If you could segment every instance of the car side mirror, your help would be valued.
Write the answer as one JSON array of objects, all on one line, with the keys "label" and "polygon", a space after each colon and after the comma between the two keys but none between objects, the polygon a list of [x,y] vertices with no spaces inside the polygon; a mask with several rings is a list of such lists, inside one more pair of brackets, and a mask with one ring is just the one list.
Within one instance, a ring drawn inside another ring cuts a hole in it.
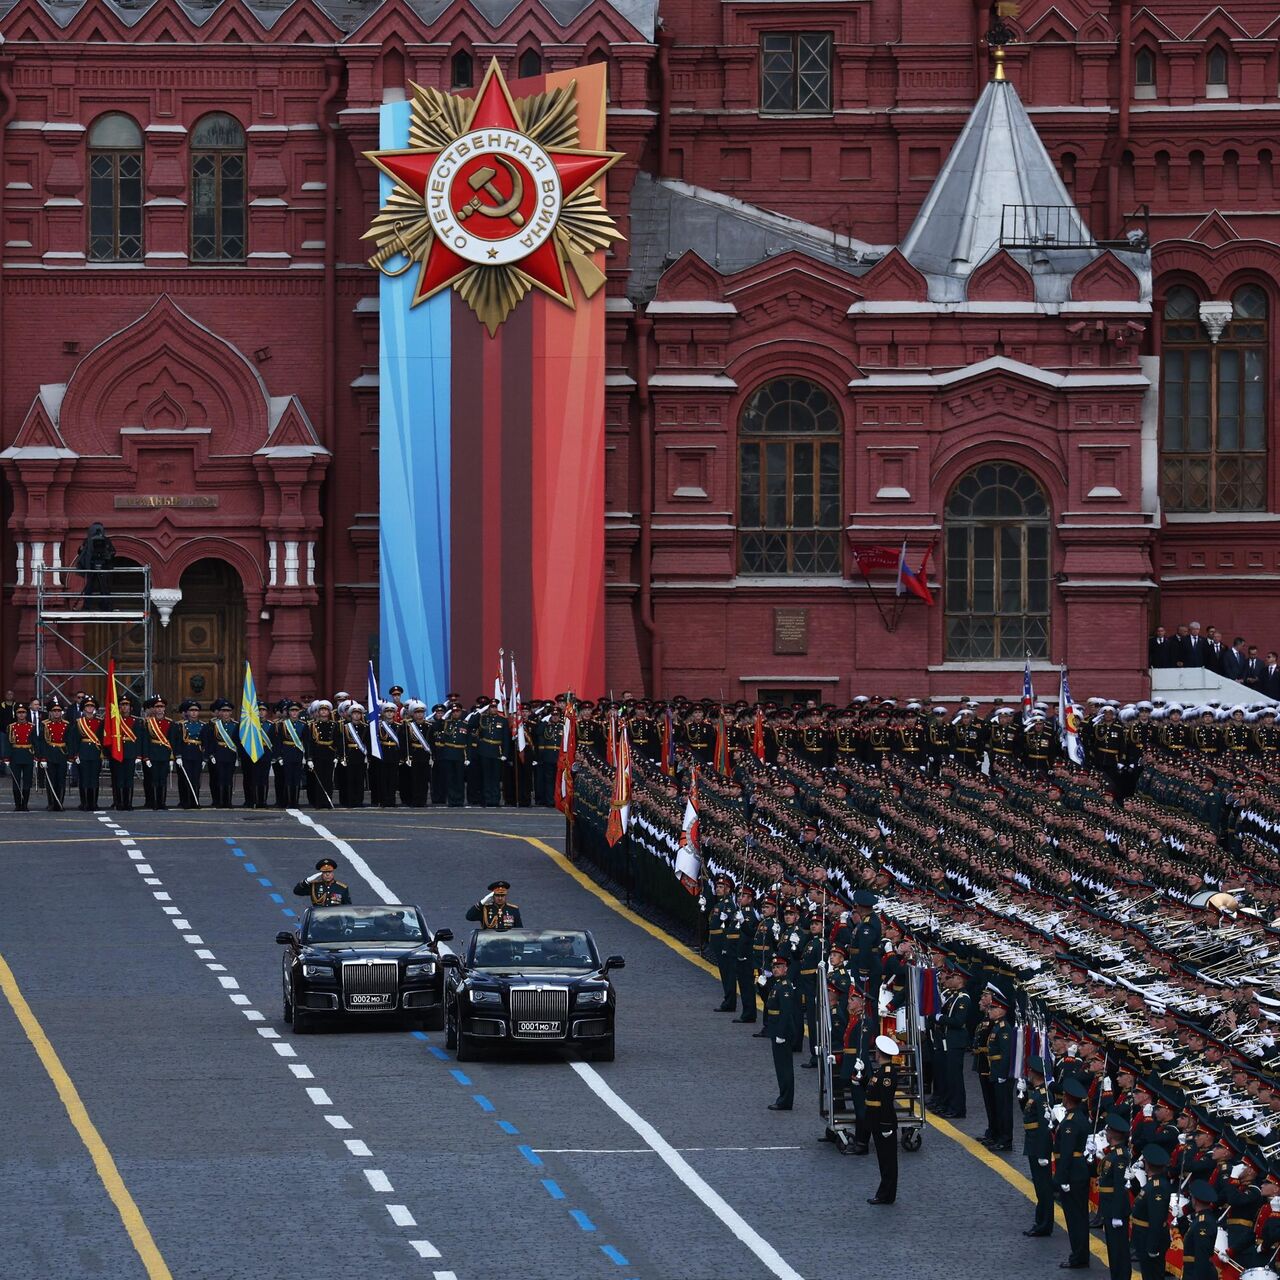
[{"label": "car side mirror", "polygon": [[434,943],[453,941],[454,936],[452,930],[445,928],[436,932],[434,936]]},{"label": "car side mirror", "polygon": [[440,957],[440,963],[442,967],[452,969],[457,969],[461,968],[461,963],[459,957],[455,954],[447,954]]},{"label": "car side mirror", "polygon": [[281,931],[277,933],[275,941],[280,945],[293,945],[296,940],[294,934],[289,931]]},{"label": "car side mirror", "polygon": [[604,970],[607,971],[615,969],[621,969],[625,967],[625,959],[620,955],[614,955],[607,958],[604,965]]}]

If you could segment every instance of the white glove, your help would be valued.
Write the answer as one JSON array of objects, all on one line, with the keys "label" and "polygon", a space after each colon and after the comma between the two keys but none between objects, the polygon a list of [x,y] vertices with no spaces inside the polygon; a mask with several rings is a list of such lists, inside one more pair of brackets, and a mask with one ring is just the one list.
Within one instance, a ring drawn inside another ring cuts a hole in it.
[{"label": "white glove", "polygon": [[1096,1135],[1091,1134],[1087,1136],[1084,1151],[1084,1155],[1086,1159],[1093,1159],[1097,1150],[1096,1141]]},{"label": "white glove", "polygon": [[1182,1146],[1186,1145],[1189,1141],[1189,1135],[1184,1133],[1180,1133],[1177,1140],[1179,1145]]},{"label": "white glove", "polygon": [[1163,1060],[1168,1061],[1172,1061],[1176,1055],[1172,1050],[1167,1050],[1162,1053]]},{"label": "white glove", "polygon": [[833,1054],[828,1054],[826,1060],[828,1065],[833,1067],[836,1063],[836,1056]]},{"label": "white glove", "polygon": [[1273,1212],[1280,1213],[1280,1196],[1275,1196],[1270,1199],[1270,1206]]},{"label": "white glove", "polygon": [[1065,1104],[1059,1103],[1052,1108],[1052,1114],[1054,1122],[1060,1124],[1065,1119],[1066,1113]]},{"label": "white glove", "polygon": [[1111,1219],[1111,1227],[1118,1229],[1123,1227],[1124,1223],[1122,1219]]},{"label": "white glove", "polygon": [[1218,1228],[1215,1242],[1214,1253],[1221,1259],[1226,1260],[1228,1256],[1228,1244],[1226,1234],[1224,1228]]},{"label": "white glove", "polygon": [[763,988],[767,985],[768,979],[767,975],[762,973],[757,979],[757,985]]},{"label": "white glove", "polygon": [[1153,1114],[1153,1105],[1149,1103],[1143,1106],[1142,1111],[1143,1118],[1151,1118]]},{"label": "white glove", "polygon": [[1139,1187],[1145,1187],[1147,1180],[1147,1175],[1143,1169],[1136,1167],[1132,1171],[1132,1177]]},{"label": "white glove", "polygon": [[494,896],[493,892],[489,891],[481,900],[481,905],[488,905],[492,903]]},{"label": "white glove", "polygon": [[934,1015],[935,1021],[941,1021],[944,1015],[940,1011]]},{"label": "white glove", "polygon": [[782,1037],[775,1037],[775,1043],[779,1045],[786,1045],[786,1039]]},{"label": "white glove", "polygon": [[1177,1216],[1182,1216],[1186,1214],[1190,1205],[1189,1197],[1185,1195],[1176,1196],[1177,1210]]},{"label": "white glove", "polygon": [[312,760],[307,760],[306,767],[310,770],[314,771],[314,764]]},{"label": "white glove", "polygon": [[1017,1097],[1020,1099],[1026,1096],[1026,1085],[1024,1080],[1019,1079],[1017,1083],[1016,1090]]},{"label": "white glove", "polygon": [[1238,1163],[1231,1168],[1230,1172],[1230,1176],[1234,1181],[1242,1178],[1245,1172],[1245,1165],[1242,1163]]},{"label": "white glove", "polygon": [[1060,1184],[1060,1190],[1065,1194],[1070,1193],[1070,1184]]},{"label": "white glove", "polygon": [[1106,1151],[1108,1144],[1107,1136],[1105,1132],[1099,1132],[1095,1137],[1094,1149],[1096,1154],[1100,1156]]},{"label": "white glove", "polygon": [[1067,1056],[1074,1059],[1078,1053],[1078,1047],[1075,1043],[1068,1044]]},{"label": "white glove", "polygon": [[1111,1092],[1113,1087],[1113,1083],[1110,1076],[1104,1076],[1102,1084],[1103,1090],[1105,1092]]},{"label": "white glove", "polygon": [[313,883],[319,880],[323,873],[319,871],[317,871],[306,877],[306,883]]},{"label": "white glove", "polygon": [[1048,1167],[1050,1163],[1049,1158],[1040,1158],[1037,1163],[1039,1167]]},{"label": "white glove", "polygon": [[855,1059],[854,1067],[856,1072],[861,1073],[865,1070],[865,1064],[861,1058]]},{"label": "white glove", "polygon": [[699,910],[705,910],[706,906],[706,900],[705,895],[700,895],[698,899]]},{"label": "white glove", "polygon": [[1220,1096],[1221,1091],[1220,1086],[1216,1085],[1209,1086],[1205,1093],[1206,1098],[1211,1099],[1215,1099]]}]

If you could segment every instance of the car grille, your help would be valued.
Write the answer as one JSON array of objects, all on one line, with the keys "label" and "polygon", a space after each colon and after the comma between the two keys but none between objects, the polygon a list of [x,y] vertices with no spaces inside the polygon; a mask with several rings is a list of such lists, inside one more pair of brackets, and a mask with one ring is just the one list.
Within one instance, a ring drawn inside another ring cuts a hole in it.
[{"label": "car grille", "polygon": [[568,989],[564,987],[539,988],[535,987],[514,987],[510,992],[511,1033],[513,1038],[529,1040],[561,1039],[565,1038],[568,1010]]},{"label": "car grille", "polygon": [[395,1009],[397,1001],[398,967],[396,961],[344,961],[342,967],[343,1002],[346,1009],[354,1011],[375,1012]]}]

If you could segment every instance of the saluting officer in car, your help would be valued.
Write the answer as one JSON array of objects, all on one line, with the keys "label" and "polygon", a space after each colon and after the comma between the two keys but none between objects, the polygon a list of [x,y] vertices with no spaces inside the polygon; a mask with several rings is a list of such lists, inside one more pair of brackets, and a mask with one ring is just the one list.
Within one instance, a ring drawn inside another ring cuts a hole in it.
[{"label": "saluting officer in car", "polygon": [[482,929],[500,931],[523,928],[520,908],[508,900],[509,882],[499,880],[490,884],[486,896],[468,910],[465,917],[468,921],[479,922]]},{"label": "saluting officer in car", "polygon": [[346,884],[336,880],[336,861],[327,857],[317,861],[315,872],[294,886],[294,895],[310,897],[312,905],[321,906],[350,905],[351,901],[350,891]]}]

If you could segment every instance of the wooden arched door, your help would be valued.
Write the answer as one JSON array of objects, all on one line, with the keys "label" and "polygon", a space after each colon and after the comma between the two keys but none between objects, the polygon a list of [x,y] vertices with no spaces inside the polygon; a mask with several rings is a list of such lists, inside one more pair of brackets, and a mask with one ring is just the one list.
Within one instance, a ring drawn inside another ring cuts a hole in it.
[{"label": "wooden arched door", "polygon": [[245,605],[243,586],[234,568],[222,561],[207,559],[196,562],[185,571],[180,581],[183,597],[173,611],[167,628],[156,625],[154,633],[154,690],[167,698],[172,715],[183,700],[193,697],[207,708],[212,700],[223,696],[239,706],[244,661]]}]

